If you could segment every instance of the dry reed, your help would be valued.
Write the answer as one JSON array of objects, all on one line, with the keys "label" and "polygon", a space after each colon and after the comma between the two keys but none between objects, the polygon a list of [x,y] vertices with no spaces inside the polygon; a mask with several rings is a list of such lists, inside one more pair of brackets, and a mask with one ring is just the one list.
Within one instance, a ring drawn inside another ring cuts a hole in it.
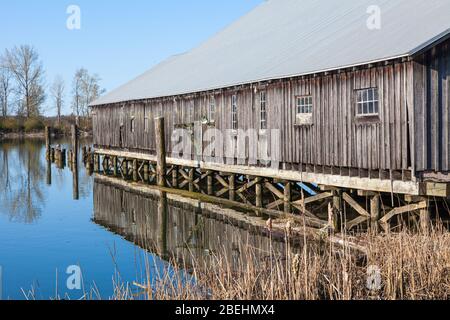
[{"label": "dry reed", "polygon": [[[244,244],[240,246],[236,255],[232,257],[219,253],[212,254],[194,259],[194,265],[188,266],[184,263],[176,263],[176,258],[172,259],[170,272],[159,274],[156,281],[148,275],[144,283],[133,285],[138,289],[138,293],[123,292],[126,286],[117,287],[116,298],[131,297],[142,299],[163,300],[192,300],[196,299],[225,300],[329,300],[374,299],[390,300],[401,299],[448,299],[450,292],[450,234],[443,230],[436,230],[427,235],[414,234],[404,231],[400,233],[366,237],[368,245],[366,254],[356,253],[349,247],[339,247],[331,244],[307,242],[300,248],[287,245],[284,252],[273,250],[265,252]],[[148,274],[151,266],[147,265]]]}]

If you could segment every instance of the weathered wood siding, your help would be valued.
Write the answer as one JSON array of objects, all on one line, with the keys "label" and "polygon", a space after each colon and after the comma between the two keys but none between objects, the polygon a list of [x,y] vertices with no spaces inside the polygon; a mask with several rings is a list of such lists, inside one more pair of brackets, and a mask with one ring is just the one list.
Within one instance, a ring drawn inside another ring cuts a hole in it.
[{"label": "weathered wood siding", "polygon": [[450,111],[449,107],[450,103],[450,41],[446,41],[424,54],[417,58],[414,67],[414,77],[415,111],[416,115],[415,128],[416,167],[417,171],[450,172]]},{"label": "weathered wood siding", "polygon": [[[305,165],[372,170],[412,170],[414,155],[411,146],[413,125],[412,116],[414,62],[401,62],[367,69],[337,73],[331,75],[312,77],[302,79],[278,81],[256,87],[249,86],[234,90],[224,90],[215,94],[216,106],[215,127],[220,130],[231,129],[231,96],[236,93],[238,100],[239,129],[259,128],[260,114],[260,91],[265,90],[267,94],[267,133],[272,129],[279,129],[281,133],[281,163],[289,165],[305,164]],[[150,120],[148,133],[144,131],[144,112],[149,120],[159,116],[166,116],[167,151],[171,152],[170,136],[175,125],[193,123],[207,116],[210,94],[200,94],[175,98],[151,100],[144,102],[119,104],[95,108],[94,123],[95,144],[104,147],[120,148],[120,126],[121,110],[123,110],[124,125],[123,148],[145,152],[154,153],[154,123]],[[379,118],[371,121],[356,121],[355,89],[378,87],[380,103],[379,110]],[[296,126],[296,96],[310,95],[314,98],[313,115],[313,124],[308,126]],[[131,132],[131,119],[135,117],[135,133]]]}]

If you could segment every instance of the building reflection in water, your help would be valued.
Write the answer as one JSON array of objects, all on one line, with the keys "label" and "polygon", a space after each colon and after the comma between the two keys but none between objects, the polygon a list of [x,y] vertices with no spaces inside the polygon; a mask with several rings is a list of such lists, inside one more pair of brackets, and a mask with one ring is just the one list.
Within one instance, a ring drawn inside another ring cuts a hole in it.
[{"label": "building reflection in water", "polygon": [[[188,265],[193,265],[193,258],[197,263],[214,253],[225,254],[230,261],[237,261],[241,256],[242,246],[251,246],[258,249],[261,254],[269,256],[270,251],[282,254],[286,253],[286,246],[283,239],[271,239],[258,228],[254,228],[241,222],[236,222],[219,212],[225,209],[214,210],[215,206],[210,204],[205,204],[193,199],[188,199],[154,190],[148,190],[144,194],[124,185],[114,184],[100,180],[96,177],[94,185],[94,222],[134,243],[140,247],[152,253],[156,253],[165,259],[172,258],[179,262]],[[289,250],[297,250],[291,246]]]}]

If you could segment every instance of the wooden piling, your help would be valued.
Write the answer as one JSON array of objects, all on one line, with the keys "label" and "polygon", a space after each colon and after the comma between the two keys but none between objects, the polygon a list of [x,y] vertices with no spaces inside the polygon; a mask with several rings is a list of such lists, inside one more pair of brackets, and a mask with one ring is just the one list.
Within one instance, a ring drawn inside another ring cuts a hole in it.
[{"label": "wooden piling", "polygon": [[[94,172],[99,172],[99,157],[101,157],[97,154],[94,154]],[[73,153],[71,150],[71,158],[73,157]],[[71,162],[73,162],[72,159]]]},{"label": "wooden piling", "polygon": [[189,171],[189,190],[190,192],[194,192],[194,184],[195,170],[194,168],[190,168]]},{"label": "wooden piling", "polygon": [[421,231],[425,234],[429,234],[429,233],[431,229],[431,218],[429,208],[429,206],[425,207],[427,208],[420,209],[420,225]]},{"label": "wooden piling", "polygon": [[145,162],[143,166],[143,169],[144,177],[143,177],[145,182],[149,182],[149,163],[147,162]]},{"label": "wooden piling", "polygon": [[378,229],[379,224],[378,222],[380,218],[380,195],[373,195],[370,201],[370,206],[371,224],[370,222],[371,227],[371,231],[376,235],[379,231],[379,227]]},{"label": "wooden piling", "polygon": [[73,199],[75,200],[79,200],[79,179],[78,164],[77,162],[73,162],[72,164],[73,182]]},{"label": "wooden piling", "polygon": [[174,188],[178,188],[178,168],[177,166],[173,166],[172,171],[172,187]]},{"label": "wooden piling", "polygon": [[262,178],[260,177],[256,177],[255,191],[256,195],[256,207],[261,208],[263,207],[263,193]]},{"label": "wooden piling", "polygon": [[235,174],[231,174],[229,177],[229,200],[234,201],[235,199],[236,191],[235,193],[236,187],[236,176]]},{"label": "wooden piling", "polygon": [[47,160],[47,173],[46,171],[47,175],[46,180],[47,185],[51,185],[52,183],[52,179],[51,164],[52,166],[51,161],[51,160],[49,157]]},{"label": "wooden piling", "polygon": [[73,155],[72,158],[72,163],[77,163],[78,161],[78,129],[77,125],[73,125],[71,126],[72,144]]},{"label": "wooden piling", "polygon": [[48,157],[50,158],[51,139],[51,128],[48,126],[45,127],[45,132],[46,148],[46,152]]},{"label": "wooden piling", "polygon": [[82,149],[82,158],[84,163],[86,162],[87,150],[86,146],[83,146]]},{"label": "wooden piling", "polygon": [[109,156],[105,156],[103,163],[103,167],[104,171],[105,174],[109,174],[110,168],[110,160]]},{"label": "wooden piling", "polygon": [[165,137],[165,133],[164,118],[160,117],[155,119],[155,130],[156,140],[157,162],[157,184],[161,187],[165,187],[166,163],[166,156]]},{"label": "wooden piling", "polygon": [[329,210],[329,215],[328,219],[329,225],[332,229],[335,232],[339,232],[340,228],[339,227],[339,218],[340,214],[342,211],[342,195],[341,191],[337,190],[334,190],[333,192],[332,190],[333,196],[332,210]]},{"label": "wooden piling", "polygon": [[115,155],[112,159],[113,172],[114,176],[117,176],[118,174],[118,159]]},{"label": "wooden piling", "polygon": [[291,188],[292,184],[290,183],[292,182],[286,181],[284,187],[284,212],[286,213],[290,213],[291,211],[291,200],[292,202]]},{"label": "wooden piling", "polygon": [[213,172],[211,171],[207,171],[207,191],[208,195],[213,195],[214,192],[213,187]]},{"label": "wooden piling", "polygon": [[138,180],[138,161],[139,160],[135,159],[133,161],[133,181],[137,182]]},{"label": "wooden piling", "polygon": [[168,205],[167,194],[161,191],[158,203],[157,212],[159,231],[157,241],[158,249],[159,253],[162,257],[166,257],[167,255],[168,231],[167,233],[168,227]]}]

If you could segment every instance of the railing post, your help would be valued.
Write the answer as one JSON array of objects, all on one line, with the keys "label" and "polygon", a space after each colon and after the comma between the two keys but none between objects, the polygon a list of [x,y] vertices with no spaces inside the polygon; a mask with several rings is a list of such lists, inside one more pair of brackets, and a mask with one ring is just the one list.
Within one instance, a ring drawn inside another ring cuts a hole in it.
[{"label": "railing post", "polygon": [[156,147],[157,157],[157,184],[161,187],[165,187],[166,163],[166,155],[165,138],[165,134],[164,117],[155,118]]}]

